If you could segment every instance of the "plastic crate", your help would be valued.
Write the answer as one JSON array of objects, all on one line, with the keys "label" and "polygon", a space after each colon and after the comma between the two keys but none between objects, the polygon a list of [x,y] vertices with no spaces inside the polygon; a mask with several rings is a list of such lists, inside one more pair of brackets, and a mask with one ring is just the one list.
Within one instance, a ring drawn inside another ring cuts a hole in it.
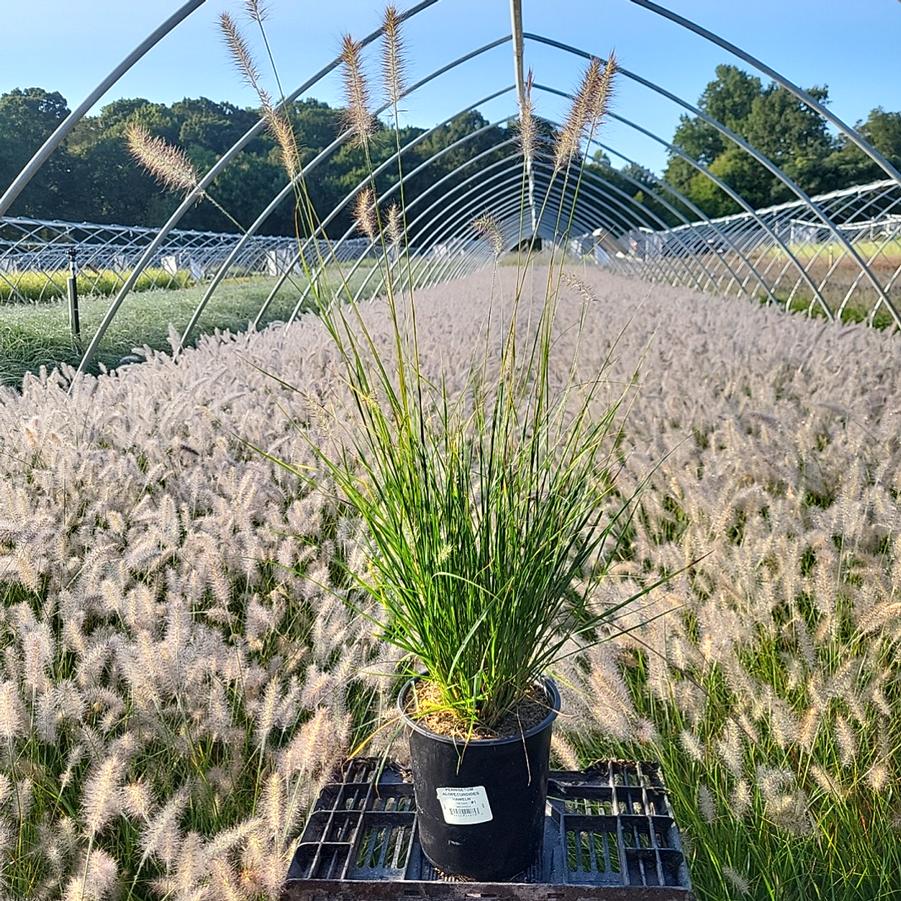
[{"label": "plastic crate", "polygon": [[680,839],[657,763],[608,761],[583,772],[555,771],[550,774],[543,849],[530,868],[511,881],[500,883],[476,883],[454,879],[437,872],[423,856],[418,842],[413,788],[406,772],[392,764],[381,768],[378,760],[356,759],[347,764],[339,781],[325,785],[310,815],[288,873],[282,901],[386,901],[414,898],[442,900],[491,898],[500,901],[585,901],[598,898],[613,901],[688,901],[693,897]]}]

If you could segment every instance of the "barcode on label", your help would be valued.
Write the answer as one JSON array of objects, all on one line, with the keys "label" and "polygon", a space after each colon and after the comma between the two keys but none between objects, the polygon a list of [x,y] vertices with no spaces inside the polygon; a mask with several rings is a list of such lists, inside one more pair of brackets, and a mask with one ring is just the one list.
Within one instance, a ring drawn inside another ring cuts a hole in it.
[{"label": "barcode on label", "polygon": [[452,825],[470,825],[492,821],[493,817],[484,786],[474,786],[472,787],[442,787],[436,789],[437,797],[440,804],[445,822]]}]

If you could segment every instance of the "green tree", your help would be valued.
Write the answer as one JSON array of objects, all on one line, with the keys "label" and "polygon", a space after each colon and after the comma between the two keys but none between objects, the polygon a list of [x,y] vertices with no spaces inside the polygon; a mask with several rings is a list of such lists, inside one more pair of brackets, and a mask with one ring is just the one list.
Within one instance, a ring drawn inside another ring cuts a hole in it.
[{"label": "green tree", "polygon": [[[0,188],[4,188],[14,180],[33,155],[70,112],[66,100],[59,92],[48,92],[41,88],[34,88],[16,89],[0,96]],[[41,210],[54,209],[57,216],[64,218],[72,214],[73,207],[64,190],[64,185],[70,181],[74,161],[64,149],[52,156],[18,199],[12,212],[16,214],[32,216]]]},{"label": "green tree", "polygon": [[[742,130],[743,136],[809,194],[819,193],[832,187],[826,161],[835,149],[834,141],[827,129],[826,122],[820,115],[783,88],[771,84],[754,101]],[[759,181],[749,200],[755,207],[791,200],[795,195],[773,175],[761,169]],[[819,102],[828,101],[828,90],[824,87],[812,87],[807,92]]]},{"label": "green tree", "polygon": [[[754,103],[763,92],[760,80],[731,65],[718,65],[715,71],[716,79],[708,83],[698,102],[698,108],[733,131],[742,134],[744,125],[751,114]],[[721,132],[700,117],[683,115],[674,135],[672,143],[702,164],[710,164],[732,144]]]},{"label": "green tree", "polygon": [[[123,136],[128,122],[139,121],[153,133],[183,147],[202,173],[258,122],[259,111],[201,97],[187,98],[169,105],[138,98],[120,98],[80,121],[12,208],[15,215],[154,226],[163,223],[180,200],[163,192],[130,158]],[[883,178],[882,169],[844,137],[832,138],[822,119],[785,91],[733,66],[720,66],[698,101],[700,109],[750,141],[810,193]],[[402,157],[405,176],[429,159],[428,166],[404,184],[408,205],[446,175],[445,192],[476,176],[466,187],[476,190],[492,164],[515,152],[509,128],[491,125],[478,111],[469,111],[431,133]],[[774,176],[700,117],[682,116],[672,142],[757,207],[779,202],[792,195]],[[13,180],[26,162],[69,112],[64,96],[38,87],[0,94],[0,189]],[[263,129],[216,178],[210,190],[240,223],[251,224],[286,183],[273,137]],[[321,220],[365,179],[368,167],[360,149],[344,144],[312,172],[307,185]],[[345,130],[345,111],[312,98],[293,103],[288,113],[294,123],[301,161],[306,165]],[[661,192],[650,173],[632,165],[617,170],[601,152],[585,163],[598,178],[645,206],[652,214],[670,225],[679,220],[652,196]],[[686,160],[673,153],[666,167],[665,179],[711,216],[736,212],[740,207]],[[901,114],[879,108],[857,127],[890,160],[901,168]],[[198,203],[181,220],[185,227],[229,230],[234,227],[212,204]],[[378,123],[370,148],[375,166],[395,153],[394,131]],[[276,208],[261,228],[262,233],[292,234],[295,227],[289,201]],[[328,227],[329,236],[342,235],[353,223],[352,204],[338,212]],[[398,180],[398,167],[392,163],[377,179],[381,194]],[[550,123],[538,119],[541,142],[552,146],[557,133]],[[423,134],[423,129],[402,128],[401,145]],[[411,208],[417,214],[438,196],[434,194]],[[811,90],[824,103],[828,98],[825,87]],[[470,134],[472,139],[446,153],[441,152]],[[484,154],[476,165],[465,165],[478,154]]]},{"label": "green tree", "polygon": [[[699,100],[699,108],[752,145],[808,193],[816,193],[836,187],[836,166],[829,161],[837,148],[823,118],[784,89],[772,83],[764,86],[760,79],[733,66],[721,65],[716,68],[716,78],[707,85]],[[736,191],[754,208],[789,200],[794,194],[778,177],[701,117],[683,116],[673,138],[674,144]],[[687,161],[673,153],[664,172],[666,179],[709,215],[718,216],[738,211],[740,206]],[[812,87],[808,93],[821,102],[829,101],[826,87]]]},{"label": "green tree", "polygon": [[[836,186],[854,185],[887,178],[886,173],[880,166],[845,136],[840,134],[837,148],[828,161],[832,173],[833,181]],[[880,107],[872,110],[865,121],[857,123],[856,128],[867,141],[897,168],[901,168],[901,112],[886,112]]]}]

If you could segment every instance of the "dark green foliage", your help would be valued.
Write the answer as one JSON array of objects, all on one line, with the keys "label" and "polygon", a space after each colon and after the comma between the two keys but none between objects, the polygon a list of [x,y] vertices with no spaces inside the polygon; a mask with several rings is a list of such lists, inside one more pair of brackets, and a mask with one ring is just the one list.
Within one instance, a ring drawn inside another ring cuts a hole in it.
[{"label": "dark green foliage", "polygon": [[[48,161],[11,210],[14,215],[159,226],[178,204],[178,198],[159,192],[152,178],[133,164],[122,136],[128,122],[138,121],[155,134],[184,149],[203,172],[257,122],[258,112],[201,97],[165,105],[138,98],[116,100],[80,122],[64,145]],[[823,119],[786,91],[729,65],[720,65],[698,101],[699,108],[754,145],[811,195],[883,178],[880,167],[845,137],[833,135]],[[755,208],[785,201],[794,196],[776,177],[700,117],[682,116],[672,142],[719,177]],[[0,94],[0,189],[11,182],[33,153],[69,112],[65,97],[36,87]],[[212,184],[212,193],[239,222],[248,226],[286,182],[275,141],[265,132],[252,141]],[[657,186],[653,174],[631,164],[617,170],[600,150],[584,167],[609,185],[610,218],[627,231],[637,218],[652,229],[683,221],[654,196],[660,194],[692,221],[698,217]],[[316,170],[307,187],[317,212],[324,217],[365,178],[368,168],[360,149],[344,145]],[[345,128],[345,111],[310,98],[294,104],[291,116],[303,163],[308,163]],[[663,177],[709,216],[737,213],[740,205],[684,159],[672,154]],[[493,127],[440,158],[406,184],[407,203],[468,159],[513,137],[505,127]],[[403,155],[407,174],[441,148],[488,125],[479,112],[470,111],[444,126]],[[901,113],[876,108],[856,128],[892,162],[901,167]],[[198,204],[182,219],[182,227],[232,231],[234,226],[212,204]],[[395,152],[394,131],[379,124],[369,147],[374,167]],[[260,231],[264,234],[293,234],[291,200],[276,210]],[[353,223],[350,209],[340,212],[327,231],[340,236]],[[396,166],[376,181],[380,196],[397,180]],[[478,164],[483,169],[510,153],[509,146],[487,155]],[[403,144],[423,133],[423,129],[405,127],[399,135]],[[477,170],[468,168],[447,181],[447,191]],[[822,102],[829,102],[826,87],[813,87],[809,92]],[[539,119],[545,139],[554,141],[554,126]],[[628,224],[618,203],[631,210]]]},{"label": "dark green foliage", "polygon": [[[11,215],[152,226],[162,224],[179,203],[179,197],[161,192],[151,177],[133,162],[123,136],[128,123],[137,122],[175,146],[182,147],[201,172],[207,171],[258,120],[258,112],[200,97],[165,105],[138,98],[116,100],[81,121],[13,206]],[[65,97],[36,88],[0,95],[0,188],[5,187],[68,113]],[[265,132],[251,142],[212,184],[209,192],[244,226],[251,224],[286,183],[276,142]],[[439,158],[422,173],[409,179],[405,188],[407,203],[468,159],[507,140],[513,135],[502,127],[486,128],[488,121],[472,110],[442,127],[402,156],[405,172],[410,172],[438,151],[469,134],[486,129],[463,146]],[[368,176],[368,166],[361,149],[344,144],[311,174],[307,187],[316,212],[323,219]],[[310,98],[293,104],[291,118],[303,164],[310,162],[345,129],[345,111]],[[213,204],[200,203],[188,212],[180,224],[184,228],[233,231],[235,227]],[[394,131],[379,124],[369,146],[373,168],[396,152]],[[261,227],[261,234],[294,234],[292,196]],[[352,207],[341,211],[327,230],[330,236],[341,236],[353,223]],[[398,178],[396,165],[376,182],[382,196]],[[422,134],[424,129],[406,128],[399,133],[402,145]],[[510,154],[511,146],[484,157],[485,166]],[[466,169],[447,183],[448,189],[474,173]]]},{"label": "dark green foliage", "polygon": [[[731,65],[720,65],[698,101],[698,108],[740,136],[769,159],[808,194],[817,194],[887,177],[881,168],[846,138],[833,136],[824,119],[786,90],[772,83],[765,85],[758,79]],[[776,176],[702,118],[683,115],[672,142],[742,196],[752,208],[759,208],[794,199],[795,195]],[[665,171],[665,179],[711,216],[721,216],[741,211],[738,204],[686,160],[673,153]],[[887,113],[878,107],[856,128],[895,165],[901,164],[901,113]],[[814,86],[807,92],[821,103],[828,103],[828,88]]]}]

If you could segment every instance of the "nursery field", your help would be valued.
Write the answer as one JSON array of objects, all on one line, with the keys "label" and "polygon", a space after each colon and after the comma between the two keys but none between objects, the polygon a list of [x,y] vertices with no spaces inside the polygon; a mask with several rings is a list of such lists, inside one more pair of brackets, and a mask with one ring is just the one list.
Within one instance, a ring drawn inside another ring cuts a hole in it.
[{"label": "nursery field", "polygon": [[[74,341],[70,332],[67,303],[64,299],[42,303],[0,303],[0,385],[19,386],[25,373],[62,364],[77,367],[84,349],[109,307],[110,297],[98,294],[80,297],[81,343]],[[136,348],[148,347],[154,350],[169,350],[171,328],[183,331],[207,287],[204,283],[188,287],[141,291],[127,298],[101,343],[92,368],[95,373],[103,366],[110,370]],[[194,334],[218,330],[241,331],[255,318],[276,281],[273,277],[256,276],[226,280],[217,289],[202,314]],[[307,281],[300,275],[281,289],[266,312],[262,324],[288,319]],[[354,290],[362,283],[372,266],[364,262],[348,283]],[[328,279],[337,287],[342,276],[331,270]],[[344,264],[346,273],[352,264]]]},{"label": "nursery field", "polygon": [[[69,272],[64,270],[6,273],[0,277],[0,303],[46,302],[66,297]],[[103,296],[108,296],[116,293],[131,273],[126,271],[100,270],[87,270],[78,273],[76,277],[78,292],[81,296],[92,294]],[[135,292],[158,289],[173,289],[186,287],[193,283],[191,276],[182,270],[174,275],[163,269],[148,268],[139,274],[134,288]]]},{"label": "nursery field", "polygon": [[[878,240],[853,240],[853,247],[862,258],[876,269],[889,269],[891,275],[901,263],[901,239],[896,238],[890,239],[882,238]],[[831,265],[839,258],[849,256],[845,246],[836,241],[818,243],[804,243],[790,244],[789,248],[794,256],[803,261],[824,259]],[[769,255],[775,258],[788,259],[781,247],[768,250]]]},{"label": "nursery field", "polygon": [[[160,351],[143,364],[83,380],[70,396],[57,374],[27,379],[21,391],[0,390],[0,897],[38,899],[276,899],[311,798],[330,769],[375,729],[369,750],[404,753],[392,726],[395,653],[374,641],[370,622],[350,612],[344,567],[365,568],[365,536],[338,500],[311,447],[342,440],[355,415],[333,346],[319,319],[307,314],[290,328],[203,336],[176,362]],[[623,547],[596,562],[608,572],[592,602],[601,610],[669,573],[672,578],[616,620],[624,630],[557,672],[565,698],[553,747],[558,765],[575,767],[611,755],[660,759],[685,838],[696,894],[701,900],[852,901],[901,898],[901,663],[901,373],[898,336],[859,325],[832,325],[762,307],[621,279],[591,268],[562,290],[552,369],[563,381],[571,366],[591,377],[609,356],[609,396],[596,399],[600,409],[637,375],[624,425],[617,489],[621,498],[644,486]],[[516,270],[504,268],[417,294],[417,319],[425,372],[461,390],[472,351],[482,340],[489,297],[509,297]],[[242,328],[269,286],[227,284],[215,296],[219,327]],[[116,353],[136,333],[142,308],[199,296],[192,289],[133,297],[115,324]],[[0,318],[0,353],[15,354],[15,336],[40,334],[52,310],[20,310],[20,326]],[[390,353],[391,323],[383,305],[360,308],[378,349]],[[538,267],[528,275],[526,297],[544,300],[546,272]],[[272,464],[255,447],[279,456],[313,479],[309,483]],[[88,333],[103,306],[85,308]]]},{"label": "nursery field", "polygon": [[[839,253],[836,245],[795,245],[792,251],[835,314],[841,309],[841,322],[846,323],[866,322],[878,329],[893,329],[896,321],[883,303],[873,314],[880,296],[870,281],[862,275],[860,267],[845,253]],[[808,285],[801,281],[796,266],[782,250],[770,248],[749,253],[748,257],[767,281],[775,299],[781,307],[787,305],[790,311],[825,319],[825,313]],[[901,261],[901,248],[896,241],[883,247],[870,242],[859,242],[856,246],[861,255],[885,289],[886,295],[897,311],[901,302],[901,281],[892,277]],[[741,258],[732,254],[714,256],[709,254],[699,257],[712,271],[723,277],[723,264],[728,263],[734,271],[750,277],[750,272]],[[761,303],[768,300],[767,294],[759,289],[757,295]]]},{"label": "nursery field", "polygon": [[[841,245],[834,243],[791,245],[792,254],[802,265],[834,310],[842,309],[841,318],[843,322],[862,322],[867,320],[878,300],[878,294],[869,281],[862,276],[860,268]],[[823,311],[806,285],[796,286],[796,270],[781,247],[753,255],[757,264],[773,281],[774,294],[783,302],[790,300],[790,310],[797,312],[809,312],[815,316],[824,316]],[[893,277],[901,262],[901,241],[895,240],[855,241],[854,248],[886,289],[887,296],[897,309],[901,301],[901,284]],[[878,328],[892,328],[896,323],[884,304],[876,311],[871,324]],[[784,276],[777,278],[777,273],[781,270]]]}]

